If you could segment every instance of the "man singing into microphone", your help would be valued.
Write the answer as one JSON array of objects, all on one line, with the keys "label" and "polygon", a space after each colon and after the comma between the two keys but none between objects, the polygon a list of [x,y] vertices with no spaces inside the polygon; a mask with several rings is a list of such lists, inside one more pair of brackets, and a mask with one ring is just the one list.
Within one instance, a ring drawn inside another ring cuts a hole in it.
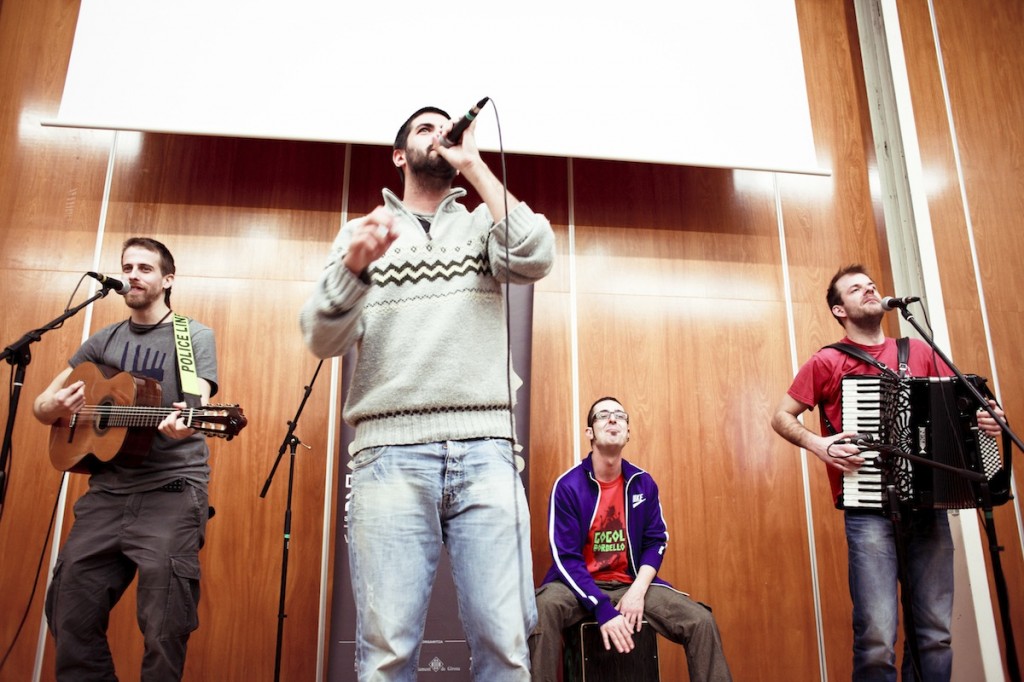
[{"label": "man singing into microphone", "polygon": [[[899,579],[893,523],[881,510],[846,507],[844,512],[849,561],[849,582],[853,607],[853,680],[897,680],[895,645],[897,633],[897,583]],[[843,510],[843,473],[856,471],[865,462],[857,445],[848,441],[855,434],[843,431],[841,404],[843,376],[880,374],[881,368],[840,349],[825,347],[801,367],[773,417],[772,426],[782,437],[814,454],[825,463],[836,507]],[[948,681],[951,675],[952,655],[950,630],[953,596],[953,548],[946,510],[902,510],[907,580],[913,595],[913,611],[921,668],[920,679],[930,682]],[[885,310],[874,283],[861,264],[841,268],[831,279],[826,298],[832,314],[847,333],[842,343],[859,350],[892,370],[903,369],[908,377],[950,376],[952,372],[923,341],[909,338],[909,354],[904,364],[899,363],[898,341],[884,336],[881,325]],[[807,429],[796,417],[819,404],[824,436]],[[998,424],[986,413],[979,411],[978,426],[993,437],[1001,433]],[[904,651],[902,679],[912,680],[913,657]],[[836,433],[829,436],[829,423]]]},{"label": "man singing into microphone", "polygon": [[[514,463],[510,397],[519,382],[508,368],[503,283],[533,283],[549,273],[554,257],[554,234],[548,221],[511,195],[480,158],[471,125],[454,145],[441,144],[453,125],[444,111],[430,106],[415,112],[398,130],[391,159],[404,183],[401,199],[385,188],[383,206],[343,226],[331,249],[328,262],[299,318],[306,344],[320,358],[342,355],[355,345],[358,355],[343,416],[355,429],[348,522],[350,567],[357,612],[356,656],[359,681],[414,680],[430,594],[442,542],[449,552],[475,681],[529,681],[527,637],[536,620],[526,498]],[[451,185],[460,172],[485,201],[471,213],[458,201],[466,192]]]}]

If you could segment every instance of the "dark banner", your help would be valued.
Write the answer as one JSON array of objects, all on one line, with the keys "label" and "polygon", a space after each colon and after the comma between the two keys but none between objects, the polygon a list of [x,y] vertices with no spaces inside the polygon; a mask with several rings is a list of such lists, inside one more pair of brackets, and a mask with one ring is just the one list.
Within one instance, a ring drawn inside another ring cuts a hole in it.
[{"label": "dark banner", "polygon": [[[419,679],[434,682],[458,682],[471,680],[469,649],[459,620],[456,594],[447,553],[441,555],[428,613],[418,667]],[[341,459],[344,465],[339,468],[339,522],[337,528],[333,601],[331,615],[331,643],[329,651],[327,679],[333,682],[349,682],[355,679],[355,606],[353,601],[348,560],[347,510],[351,487],[348,447],[354,436],[353,429],[342,421],[341,438]],[[515,411],[517,440],[522,447],[520,454],[528,466],[529,459],[529,418],[533,307],[533,285],[519,286],[512,285],[509,293],[512,362],[516,373],[524,382],[517,394]],[[347,396],[355,352],[351,351],[343,360],[342,375],[342,396]],[[529,469],[527,465],[521,473],[527,492]]]}]

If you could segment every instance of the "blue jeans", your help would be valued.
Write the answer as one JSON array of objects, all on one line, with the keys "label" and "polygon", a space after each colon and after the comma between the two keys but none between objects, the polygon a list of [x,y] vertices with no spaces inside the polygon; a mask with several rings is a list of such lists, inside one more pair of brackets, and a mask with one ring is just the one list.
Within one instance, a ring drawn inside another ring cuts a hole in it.
[{"label": "blue jeans", "polygon": [[360,682],[414,681],[429,601],[442,543],[447,546],[457,592],[459,613],[471,652],[473,679],[491,682],[530,680],[527,638],[537,621],[532,576],[529,515],[523,485],[514,464],[510,442],[499,438],[366,448],[353,457],[352,490],[348,517],[350,570],[357,609],[356,660]]},{"label": "blue jeans", "polygon": [[[898,623],[898,570],[894,529],[889,517],[848,512],[844,517],[849,553],[849,581],[853,607],[854,648],[853,655],[853,680],[896,682],[895,648]],[[950,681],[952,664],[950,627],[953,599],[953,547],[946,511],[904,513],[904,523],[909,529],[904,541],[907,577],[913,598],[913,615],[921,665],[921,679],[927,682]],[[903,659],[903,680],[914,680],[910,650],[905,644]]]}]

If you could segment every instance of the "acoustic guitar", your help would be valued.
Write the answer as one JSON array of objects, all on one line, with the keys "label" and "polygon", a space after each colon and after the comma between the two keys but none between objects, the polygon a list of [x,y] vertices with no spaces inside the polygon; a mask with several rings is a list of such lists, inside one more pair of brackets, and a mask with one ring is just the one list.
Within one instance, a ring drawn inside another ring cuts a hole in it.
[{"label": "acoustic guitar", "polygon": [[[96,460],[107,462],[117,457],[119,463],[129,466],[138,465],[149,451],[157,426],[175,409],[161,406],[162,391],[159,382],[151,378],[138,376],[109,367],[83,362],[72,371],[65,385],[84,380],[86,405],[69,419],[61,418],[51,425],[49,448],[51,463],[59,470],[80,473],[90,473],[90,467]],[[247,420],[239,405],[210,404],[197,408],[181,409],[181,419],[193,430],[230,440],[246,426]]]}]

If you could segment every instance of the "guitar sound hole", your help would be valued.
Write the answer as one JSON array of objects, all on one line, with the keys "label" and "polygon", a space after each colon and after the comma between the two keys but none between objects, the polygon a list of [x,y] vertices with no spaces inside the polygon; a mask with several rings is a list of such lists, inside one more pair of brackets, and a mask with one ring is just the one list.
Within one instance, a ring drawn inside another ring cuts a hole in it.
[{"label": "guitar sound hole", "polygon": [[108,398],[98,403],[97,417],[94,423],[94,430],[100,433],[105,432],[109,427],[111,412],[110,408],[115,404],[112,400]]}]

